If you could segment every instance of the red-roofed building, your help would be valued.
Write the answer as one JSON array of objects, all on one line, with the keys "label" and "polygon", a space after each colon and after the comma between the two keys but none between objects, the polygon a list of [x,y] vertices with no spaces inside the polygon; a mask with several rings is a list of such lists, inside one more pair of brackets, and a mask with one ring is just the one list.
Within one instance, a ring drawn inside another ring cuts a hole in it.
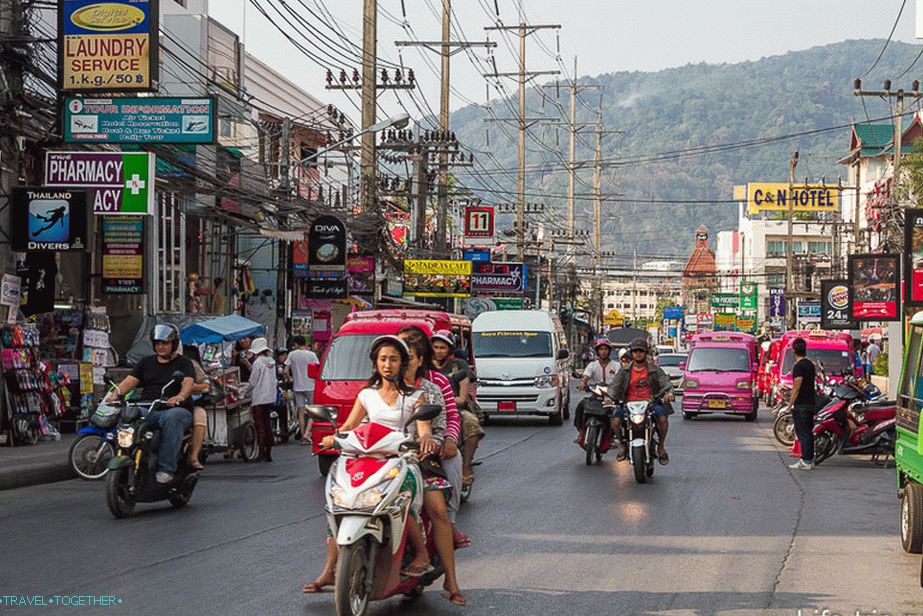
[{"label": "red-roofed building", "polygon": [[715,258],[715,254],[709,246],[709,233],[707,227],[700,225],[695,232],[695,242],[694,249],[683,270],[682,282],[683,290],[683,304],[688,312],[701,313],[710,311],[711,292],[717,287],[717,270]]}]

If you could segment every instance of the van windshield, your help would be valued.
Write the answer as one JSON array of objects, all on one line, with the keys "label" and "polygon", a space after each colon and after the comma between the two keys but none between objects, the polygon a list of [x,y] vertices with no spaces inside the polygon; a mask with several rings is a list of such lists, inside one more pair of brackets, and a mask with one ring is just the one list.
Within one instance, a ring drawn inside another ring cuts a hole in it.
[{"label": "van windshield", "polygon": [[707,371],[718,372],[750,372],[748,351],[744,348],[722,347],[696,347],[691,352],[687,366],[687,372]]},{"label": "van windshield", "polygon": [[336,336],[331,343],[324,360],[321,375],[321,380],[340,381],[367,381],[371,375],[371,364],[369,358],[369,350],[376,335],[370,334],[356,334]]},{"label": "van windshield", "polygon": [[521,358],[532,357],[552,357],[552,338],[550,332],[522,331],[491,331],[474,333],[474,354],[476,358],[505,357]]},{"label": "van windshield", "polygon": [[[842,349],[823,349],[811,348],[810,345],[807,349],[807,357],[816,364],[822,364],[824,371],[828,374],[841,374],[845,372],[851,372],[854,366],[853,359],[849,351]],[[793,350],[789,347],[785,353],[781,369],[781,374],[788,374],[792,371],[794,363],[794,357]]]}]

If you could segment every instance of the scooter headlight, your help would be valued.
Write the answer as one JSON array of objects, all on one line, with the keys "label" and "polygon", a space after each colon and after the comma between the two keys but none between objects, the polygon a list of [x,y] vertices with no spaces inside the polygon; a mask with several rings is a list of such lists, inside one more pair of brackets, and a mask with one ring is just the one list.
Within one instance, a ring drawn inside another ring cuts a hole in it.
[{"label": "scooter headlight", "polygon": [[645,419],[645,413],[631,413],[630,416],[631,422],[635,424],[643,424]]},{"label": "scooter headlight", "polygon": [[125,449],[130,448],[134,442],[134,428],[130,427],[123,427],[118,430],[117,440],[120,448]]},{"label": "scooter headlight", "polygon": [[381,502],[384,494],[383,490],[377,487],[366,490],[360,493],[353,502],[349,502],[347,490],[338,485],[334,485],[331,491],[334,504],[338,507],[346,509],[364,509],[373,508]]}]

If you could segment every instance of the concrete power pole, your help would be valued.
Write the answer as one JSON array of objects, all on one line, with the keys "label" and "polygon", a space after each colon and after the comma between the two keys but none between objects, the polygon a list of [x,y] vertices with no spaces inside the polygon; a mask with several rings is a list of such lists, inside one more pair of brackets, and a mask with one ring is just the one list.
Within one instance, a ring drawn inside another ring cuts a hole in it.
[{"label": "concrete power pole", "polygon": [[[377,0],[364,0],[363,13],[363,46],[361,100],[362,131],[376,124],[377,87]],[[361,136],[360,169],[360,209],[364,212],[372,211],[375,207],[376,172],[376,133],[368,132]]]},{"label": "concrete power pole", "polygon": [[[22,174],[20,141],[15,134],[2,134],[0,138],[0,195],[9,195],[12,188],[20,183]],[[18,106],[18,97],[22,94],[23,82],[22,64],[19,59],[8,53],[0,61],[0,104],[7,106],[8,112],[12,115]],[[21,0],[0,0],[0,37],[13,41],[22,41],[25,34],[23,9]],[[12,253],[10,247],[10,210],[8,196],[0,205],[0,274],[12,271]],[[16,47],[17,43],[9,43],[10,47]]]},{"label": "concrete power pole", "polygon": [[[526,203],[525,198],[526,130],[537,121],[545,120],[545,118],[535,118],[531,119],[526,117],[526,84],[537,76],[544,75],[557,75],[560,71],[526,71],[526,37],[539,30],[546,29],[559,29],[561,25],[532,25],[521,23],[516,26],[496,26],[484,28],[488,31],[497,30],[514,30],[518,32],[519,40],[519,56],[518,60],[519,70],[513,73],[487,73],[484,77],[515,77],[519,83],[518,117],[514,119],[519,129],[518,144],[518,164],[516,226],[517,258],[520,262],[524,259],[525,239],[525,215]],[[494,118],[498,120],[510,121],[510,119]]]}]

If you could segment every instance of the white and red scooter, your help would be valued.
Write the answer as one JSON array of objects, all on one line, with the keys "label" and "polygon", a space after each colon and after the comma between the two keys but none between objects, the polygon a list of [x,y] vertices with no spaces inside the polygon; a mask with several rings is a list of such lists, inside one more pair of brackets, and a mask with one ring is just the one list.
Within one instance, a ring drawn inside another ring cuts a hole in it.
[{"label": "white and red scooter", "polygon": [[400,573],[413,558],[408,549],[408,523],[412,508],[421,509],[423,489],[419,473],[413,475],[417,483],[413,501],[410,491],[402,488],[412,465],[418,462],[416,445],[405,429],[412,421],[434,419],[441,411],[440,405],[424,404],[417,409],[401,432],[377,423],[365,423],[348,433],[337,433],[332,407],[310,405],[306,410],[314,419],[331,423],[335,431],[335,448],[339,450],[339,456],[326,479],[326,510],[329,526],[339,548],[336,573],[335,598],[337,616],[364,616],[370,602],[402,594],[414,598],[443,574],[443,568],[438,562],[429,521],[422,516],[427,545],[434,570],[422,576],[412,577]]}]

